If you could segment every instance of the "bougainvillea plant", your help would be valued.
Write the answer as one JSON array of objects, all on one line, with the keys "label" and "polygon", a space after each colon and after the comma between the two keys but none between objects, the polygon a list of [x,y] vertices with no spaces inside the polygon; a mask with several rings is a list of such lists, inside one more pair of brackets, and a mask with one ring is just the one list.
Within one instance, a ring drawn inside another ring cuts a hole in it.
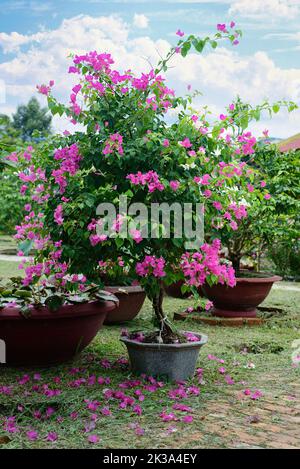
[{"label": "bougainvillea plant", "polygon": [[[268,130],[264,130],[262,136],[257,139],[246,130],[252,120],[258,120],[263,112],[267,112],[271,116],[284,107],[290,113],[299,107],[292,101],[279,101],[271,106],[267,101],[255,107],[238,99],[228,108],[228,114],[223,121],[224,130],[231,129],[231,133],[238,141],[242,142],[241,158],[248,178],[241,178],[231,186],[226,185],[226,190],[232,193],[232,203],[228,209],[220,204],[218,216],[211,214],[211,218],[207,217],[210,227],[210,233],[206,232],[208,238],[217,236],[222,241],[222,246],[227,248],[226,256],[231,262],[235,270],[236,275],[244,275],[240,270],[242,257],[259,253],[265,247],[274,241],[281,230],[292,232],[293,228],[284,213],[295,210],[295,183],[289,190],[283,179],[285,164],[285,159],[280,153],[276,145],[270,145],[268,138]],[[273,177],[278,182],[274,188]],[[294,172],[290,168],[289,175]],[[288,190],[294,197],[288,195]],[[249,140],[245,139],[248,134]],[[278,166],[277,161],[282,165]]]},{"label": "bougainvillea plant", "polygon": [[[192,97],[179,98],[167,85],[163,73],[167,71],[172,58],[176,53],[185,56],[193,49],[201,53],[205,46],[217,47],[218,41],[227,40],[236,46],[241,33],[232,22],[228,27],[219,24],[213,39],[207,37],[203,39],[190,35],[186,39],[181,31],[179,43],[158,64],[156,68],[137,76],[130,70],[119,72],[114,67],[114,61],[110,54],[93,52],[75,56],[68,72],[78,77],[78,82],[72,89],[69,105],[59,104],[52,94],[54,82],[38,86],[39,92],[47,96],[49,108],[52,113],[67,116],[74,125],[81,124],[81,130],[50,138],[31,153],[31,160],[19,175],[22,182],[21,193],[31,193],[32,203],[25,206],[27,213],[23,223],[17,227],[17,238],[25,248],[34,246],[38,253],[30,263],[25,265],[25,286],[35,283],[45,276],[60,285],[67,284],[66,276],[73,275],[76,283],[79,274],[83,274],[87,281],[103,285],[102,278],[111,271],[121,272],[128,281],[138,280],[152,302],[159,331],[158,341],[187,340],[174,332],[163,310],[163,284],[182,279],[196,296],[199,285],[219,282],[234,287],[235,279],[233,267],[221,261],[219,254],[222,245],[216,236],[209,244],[204,242],[196,249],[186,249],[188,239],[184,232],[176,238],[174,222],[170,227],[170,234],[166,236],[165,227],[158,223],[154,226],[148,219],[148,235],[144,237],[142,227],[136,221],[137,212],[117,213],[113,222],[113,237],[99,231],[104,220],[97,216],[97,207],[103,203],[118,206],[126,196],[127,205],[141,204],[149,210],[155,204],[192,204],[203,203],[206,217],[215,226],[215,219],[224,209],[224,223],[233,231],[236,227],[236,220],[247,216],[247,210],[237,196],[236,185],[252,184],[252,170],[242,158],[252,153],[256,141],[250,132],[245,130],[237,135],[230,131],[234,121],[235,104],[229,106],[227,115],[223,114],[212,125],[208,120],[207,111],[197,113],[192,110]],[[167,124],[167,115],[171,111],[179,116],[173,124]],[[124,224],[128,225],[128,236],[121,235]],[[237,123],[241,117],[241,112],[236,112]],[[192,221],[196,223],[196,215],[192,213]],[[25,161],[21,154],[19,161]]]}]

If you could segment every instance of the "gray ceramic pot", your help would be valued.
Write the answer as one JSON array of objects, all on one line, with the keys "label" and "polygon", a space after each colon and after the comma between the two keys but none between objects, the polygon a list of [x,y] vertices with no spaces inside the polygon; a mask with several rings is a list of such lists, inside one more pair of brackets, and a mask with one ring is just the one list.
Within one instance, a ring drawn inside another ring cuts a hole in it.
[{"label": "gray ceramic pot", "polygon": [[121,336],[120,340],[126,345],[128,352],[132,372],[139,374],[145,374],[149,376],[155,376],[164,377],[172,381],[184,381],[193,376],[195,371],[197,361],[200,349],[206,343],[208,339],[206,335],[192,333],[200,338],[198,342],[189,342],[181,344],[169,344],[143,343],[129,339]]}]

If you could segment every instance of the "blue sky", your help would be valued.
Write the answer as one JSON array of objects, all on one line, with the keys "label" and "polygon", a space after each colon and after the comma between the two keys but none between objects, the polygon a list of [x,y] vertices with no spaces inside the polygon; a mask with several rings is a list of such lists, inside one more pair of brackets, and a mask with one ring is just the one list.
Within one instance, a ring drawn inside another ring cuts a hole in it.
[{"label": "blue sky", "polygon": [[[35,85],[54,78],[56,83],[55,93],[63,99],[67,99],[70,82],[65,72],[68,66],[67,56],[69,52],[93,49],[112,52],[120,68],[135,67],[138,71],[147,68],[146,57],[155,62],[158,57],[157,51],[164,53],[176,40],[175,31],[179,28],[187,33],[206,34],[215,32],[216,24],[220,22],[229,22],[233,19],[244,32],[244,36],[239,47],[222,46],[217,52],[208,51],[202,58],[195,54],[184,61],[178,58],[168,77],[172,86],[180,93],[185,92],[187,83],[200,90],[204,96],[196,105],[209,104],[217,115],[237,93],[251,102],[258,102],[267,97],[271,99],[284,98],[296,100],[300,105],[300,0],[265,0],[165,1],[155,2],[151,1],[59,0],[40,1],[28,0],[0,0],[0,84],[0,112],[12,113],[18,104],[25,102],[35,93]],[[272,122],[265,121],[256,127],[257,133],[267,126],[273,135],[284,137],[300,131],[300,120],[298,112],[291,116],[281,115]],[[55,122],[55,127],[61,131],[64,123]],[[4,100],[3,91],[4,85],[6,94]]]}]

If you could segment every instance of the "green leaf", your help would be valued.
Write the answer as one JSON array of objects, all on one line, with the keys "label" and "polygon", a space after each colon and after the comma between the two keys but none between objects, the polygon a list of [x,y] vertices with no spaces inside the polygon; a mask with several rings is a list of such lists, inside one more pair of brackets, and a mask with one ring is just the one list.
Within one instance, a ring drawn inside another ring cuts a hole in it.
[{"label": "green leaf", "polygon": [[185,42],[181,49],[181,53],[182,57],[186,57],[186,56],[189,51],[191,47],[191,43],[189,42]]},{"label": "green leaf", "polygon": [[200,53],[202,53],[203,50],[205,46],[205,41],[203,40],[199,40],[195,39],[194,41],[193,39],[193,45],[196,51]]}]

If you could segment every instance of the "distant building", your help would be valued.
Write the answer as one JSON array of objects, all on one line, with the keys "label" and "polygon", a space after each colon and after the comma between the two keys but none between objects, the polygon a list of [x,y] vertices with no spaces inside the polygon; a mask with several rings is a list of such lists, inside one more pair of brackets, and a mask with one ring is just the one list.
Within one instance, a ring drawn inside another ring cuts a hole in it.
[{"label": "distant building", "polygon": [[287,139],[280,142],[279,147],[280,151],[283,152],[300,149],[300,133],[297,134]]}]

